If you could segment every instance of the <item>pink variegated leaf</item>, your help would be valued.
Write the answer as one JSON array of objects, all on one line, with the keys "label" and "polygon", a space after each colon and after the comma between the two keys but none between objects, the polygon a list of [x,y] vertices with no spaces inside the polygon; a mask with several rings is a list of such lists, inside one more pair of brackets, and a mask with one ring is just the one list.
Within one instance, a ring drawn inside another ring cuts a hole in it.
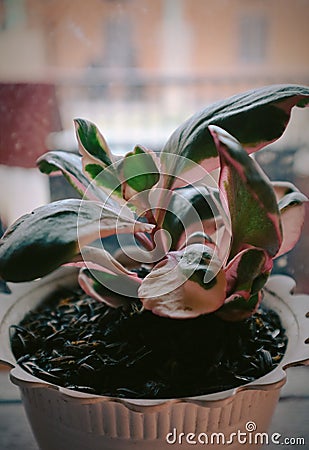
[{"label": "pink variegated leaf", "polygon": [[[73,262],[66,265],[68,265],[82,268],[79,275],[79,284],[88,295],[97,300],[105,303],[112,307],[126,306],[132,296],[132,288],[134,294],[133,298],[137,298],[137,290],[141,282],[136,273],[132,272],[127,269],[108,252],[101,248],[87,246],[82,249],[80,254],[75,257]],[[120,287],[123,291],[118,291]]]},{"label": "pink variegated leaf", "polygon": [[207,245],[211,247],[211,248],[215,248],[216,246],[215,242],[213,240],[210,235],[208,235],[204,232],[203,232],[198,231],[193,233],[188,236],[184,243],[179,246],[178,250],[181,250],[186,247],[193,244],[198,244]]},{"label": "pink variegated leaf", "polygon": [[220,196],[224,207],[227,201],[231,222],[233,239],[229,259],[233,258],[236,254],[249,245],[264,249],[270,256],[274,256],[279,250],[282,240],[280,217],[276,198],[270,181],[258,165],[243,149],[237,140],[219,127],[211,126],[211,131],[215,141],[220,158],[221,169],[220,176]]},{"label": "pink variegated leaf", "polygon": [[257,306],[260,298],[259,293],[266,282],[272,269],[272,259],[264,250],[251,247],[242,251],[231,260],[225,269],[225,273],[227,282],[227,297],[222,307],[216,313],[225,320],[232,320],[230,321],[242,320],[252,314]]},{"label": "pink variegated leaf", "polygon": [[280,213],[282,228],[283,240],[276,257],[280,256],[291,250],[297,242],[300,236],[305,217],[305,203],[309,199],[304,195],[291,183],[282,183],[278,182],[273,184],[278,200],[278,204]]},{"label": "pink variegated leaf", "polygon": [[226,286],[225,274],[221,268],[221,264],[214,255],[213,250],[209,247],[199,244],[194,244],[187,247],[182,251],[169,253],[165,259],[156,265],[143,281],[139,289],[139,296],[145,308],[150,310],[155,314],[166,317],[181,319],[196,317],[203,314],[212,312],[216,310],[224,303]]},{"label": "pink variegated leaf", "polygon": [[301,232],[302,227],[304,223],[305,215],[305,208],[303,204],[299,204],[285,208],[282,212],[281,217],[283,237],[283,240],[278,252],[275,256],[275,258],[279,257],[288,252],[293,248],[299,239]]},{"label": "pink variegated leaf", "polygon": [[[220,218],[217,217],[216,219],[205,219],[201,221],[195,222],[187,226],[183,232],[180,236],[179,240],[176,247],[176,250],[180,250],[182,248],[186,245],[189,245],[190,236],[210,236],[208,242],[212,241],[216,243],[215,239],[218,226],[221,222]],[[202,243],[204,241],[199,239],[195,241]]]},{"label": "pink variegated leaf", "polygon": [[114,255],[115,259],[121,263],[125,267],[132,269],[132,268],[137,269],[141,264],[145,264],[150,266],[153,265],[154,261],[152,250],[146,251],[141,247],[136,245],[126,245],[121,247],[115,251]]},{"label": "pink variegated leaf", "polygon": [[290,182],[286,181],[272,181],[271,183],[273,187],[276,196],[277,202],[286,195],[295,192],[300,192],[294,184]]},{"label": "pink variegated leaf", "polygon": [[225,269],[224,268],[227,282],[227,298],[232,295],[236,295],[247,300],[262,288],[266,282],[272,268],[272,260],[264,250],[251,247],[253,248],[248,248],[242,251],[231,260]]},{"label": "pink variegated leaf", "polygon": [[108,271],[117,275],[124,275],[135,276],[137,275],[126,268],[107,251],[103,248],[94,247],[88,246],[84,246],[81,250],[80,254],[75,257],[73,262],[81,267],[85,267],[89,269],[96,269],[100,270],[104,269]]},{"label": "pink variegated leaf", "polygon": [[[163,187],[167,186],[170,181],[170,175],[166,166],[166,160],[172,161],[173,159],[176,172],[172,182],[172,190],[196,184],[214,186],[214,177],[217,173],[217,169],[214,170],[210,169],[211,165],[210,161],[208,160],[199,164],[187,158],[172,153],[171,155],[165,154],[165,155],[161,162],[161,168],[162,166],[161,175],[162,181],[161,186]],[[181,173],[179,169],[181,167],[185,168]],[[214,158],[214,162],[219,159]]]},{"label": "pink variegated leaf", "polygon": [[138,290],[141,281],[136,275],[120,274],[116,274],[104,269],[100,270],[94,269],[81,269],[78,280],[81,287],[89,296],[114,308],[123,307],[128,307],[130,303],[138,298]]},{"label": "pink variegated leaf", "polygon": [[[249,154],[278,139],[284,131],[289,121],[291,109],[295,106],[303,107],[308,105],[309,90],[306,86],[288,85],[272,85],[248,91],[210,105],[187,120],[174,132],[165,145],[161,156],[161,160],[169,176],[166,177],[164,187],[171,188],[177,180],[177,176],[193,169],[186,160],[195,162],[208,172],[219,166],[217,151],[207,127],[212,124],[222,127],[235,136]],[[180,155],[184,160],[179,160]]]}]

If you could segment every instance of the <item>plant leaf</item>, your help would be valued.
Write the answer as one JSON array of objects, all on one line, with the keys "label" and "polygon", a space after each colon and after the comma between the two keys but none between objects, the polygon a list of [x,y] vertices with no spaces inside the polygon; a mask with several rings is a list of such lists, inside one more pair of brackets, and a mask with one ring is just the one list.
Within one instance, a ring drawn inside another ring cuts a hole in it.
[{"label": "plant leaf", "polygon": [[223,128],[237,138],[248,153],[256,151],[279,138],[284,131],[289,120],[292,106],[307,107],[309,96],[309,87],[285,84],[268,86],[242,93],[210,105],[187,120],[174,132],[165,145],[161,156],[161,160],[166,171],[169,175],[165,181],[165,188],[171,188],[175,181],[174,177],[187,170],[185,159],[180,164],[178,155],[200,164],[208,172],[219,166],[216,149],[207,126],[212,124]]},{"label": "plant leaf", "polygon": [[179,249],[180,250],[189,245],[196,244],[200,244],[204,245],[215,246],[216,245],[212,238],[210,236],[203,232],[195,232],[191,234],[190,234],[184,243]]},{"label": "plant leaf", "polygon": [[276,257],[280,256],[291,250],[294,247],[300,236],[302,227],[305,219],[305,207],[304,203],[309,199],[297,189],[292,183],[278,182],[274,182],[273,185],[278,201],[278,205],[281,219],[283,240]]},{"label": "plant leaf", "polygon": [[236,139],[218,127],[211,126],[211,130],[216,143],[220,158],[221,168],[219,184],[223,207],[227,200],[231,221],[233,239],[229,259],[231,259],[244,248],[249,245],[263,249],[272,257],[278,252],[282,239],[280,217],[275,194],[270,182],[258,165],[242,148]]},{"label": "plant leaf", "polygon": [[225,269],[225,273],[227,282],[227,297],[223,305],[216,313],[221,318],[228,321],[236,321],[243,320],[251,315],[257,307],[261,298],[260,291],[265,284],[270,274],[273,264],[272,259],[264,250],[252,247],[244,250],[235,256],[230,262]]},{"label": "plant leaf", "polygon": [[79,118],[74,120],[75,128],[81,154],[87,156],[91,156],[103,163],[103,167],[109,166],[114,162],[112,154],[104,138],[96,126],[96,125],[89,121]]},{"label": "plant leaf", "polygon": [[125,274],[115,274],[102,270],[94,270],[82,269],[79,275],[79,284],[85,292],[93,298],[114,308],[123,307],[128,306],[132,300],[136,300],[138,297],[138,291],[141,281],[137,276],[131,277]]},{"label": "plant leaf", "polygon": [[224,304],[215,314],[225,321],[235,322],[244,320],[252,315],[257,309],[262,300],[263,296],[261,291],[251,295],[249,299],[245,299],[242,297],[238,297],[234,296],[230,301]]},{"label": "plant leaf", "polygon": [[11,294],[11,291],[9,287],[5,281],[0,279],[0,293],[7,294]]},{"label": "plant leaf", "polygon": [[299,192],[299,191],[293,183],[286,181],[272,181],[272,185],[274,189],[277,200],[278,201],[287,194],[294,192]]},{"label": "plant leaf", "polygon": [[140,222],[135,222],[133,218],[119,216],[117,212],[97,202],[70,199],[56,202],[37,208],[30,214],[26,214],[16,221],[6,232],[0,242],[0,276],[7,281],[28,281],[45,275],[51,272],[61,265],[70,261],[80,252],[80,248],[99,238],[108,236],[116,233],[137,232],[148,232],[152,230],[152,225]]},{"label": "plant leaf", "polygon": [[79,266],[88,268],[93,267],[93,264],[95,264],[97,269],[101,269],[103,268],[115,274],[122,275],[134,275],[134,273],[128,270],[107,251],[103,248],[90,246],[86,246],[80,249],[80,253],[75,259],[74,257],[74,262],[82,261],[83,265]]},{"label": "plant leaf", "polygon": [[103,189],[110,194],[115,195],[118,197],[122,197],[121,184],[119,177],[116,174],[115,168],[111,166],[105,167],[105,168],[98,164],[93,162],[89,163],[84,160],[84,171],[88,174],[91,179],[95,181],[95,184],[99,186]]},{"label": "plant leaf", "polygon": [[225,271],[227,282],[227,298],[226,303],[228,303],[230,296],[241,297],[247,300],[254,294],[258,292],[264,285],[270,273],[272,266],[272,260],[265,251],[257,248],[248,248],[236,255],[229,263],[225,269]]},{"label": "plant leaf", "polygon": [[225,297],[226,283],[224,271],[220,268],[220,263],[215,257],[212,249],[204,245],[198,244],[194,244],[189,246],[184,250],[180,252],[172,252],[168,254],[166,258],[155,266],[149,274],[143,280],[138,292],[144,307],[150,310],[155,314],[162,316],[181,319],[194,317],[217,310],[223,304]]},{"label": "plant leaf", "polygon": [[[196,232],[203,232],[209,235],[213,234],[216,230],[216,223],[215,216],[219,221],[219,213],[211,195],[206,187],[202,186],[189,186],[174,190],[166,211],[163,223],[163,228],[169,232],[172,239],[171,249],[175,251],[185,240],[185,234],[189,235]],[[216,189],[214,195],[219,196],[219,191]]]},{"label": "plant leaf", "polygon": [[82,119],[75,119],[74,122],[79,147],[79,151],[82,156],[82,163],[85,174],[86,173],[100,186],[106,189],[113,194],[121,196],[121,183],[118,174],[118,165],[121,161],[117,161],[115,157],[110,150],[104,138],[101,134],[96,125],[89,121]]},{"label": "plant leaf", "polygon": [[[84,175],[82,165],[82,157],[75,154],[63,151],[51,151],[44,154],[38,159],[37,164],[41,172],[48,174],[61,171],[64,176],[73,187],[79,192],[81,196],[84,196],[86,191],[87,191],[85,199],[99,200],[117,207],[117,202],[113,201],[107,194],[90,182],[88,178]],[[119,209],[120,205],[118,205]]]},{"label": "plant leaf", "polygon": [[139,146],[136,146],[133,151],[126,154],[124,158],[122,166],[123,178],[123,183],[127,183],[134,191],[139,192],[150,189],[159,181],[160,175],[155,160],[155,155],[151,152]]}]

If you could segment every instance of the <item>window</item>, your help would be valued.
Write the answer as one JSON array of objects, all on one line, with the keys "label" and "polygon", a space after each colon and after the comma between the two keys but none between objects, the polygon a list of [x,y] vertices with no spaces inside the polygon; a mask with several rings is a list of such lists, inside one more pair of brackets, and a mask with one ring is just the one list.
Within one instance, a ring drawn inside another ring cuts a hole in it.
[{"label": "window", "polygon": [[266,58],[268,33],[268,25],[266,17],[259,15],[255,16],[251,15],[241,17],[240,21],[239,34],[240,39],[239,48],[239,56],[241,61],[248,63],[259,63],[263,62]]},{"label": "window", "polygon": [[115,17],[109,17],[104,24],[104,40],[106,44],[105,52],[103,60],[104,67],[120,68],[135,67],[135,50],[133,40],[133,26],[128,16],[117,16]]}]

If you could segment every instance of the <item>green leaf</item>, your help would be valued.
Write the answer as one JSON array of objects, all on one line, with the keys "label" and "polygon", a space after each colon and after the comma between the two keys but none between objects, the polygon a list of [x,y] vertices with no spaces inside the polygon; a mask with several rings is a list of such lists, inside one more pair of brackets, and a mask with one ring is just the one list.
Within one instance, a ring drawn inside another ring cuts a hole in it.
[{"label": "green leaf", "polygon": [[84,196],[87,190],[86,199],[89,198],[93,200],[98,200],[109,203],[115,207],[117,203],[110,199],[107,194],[90,182],[88,178],[84,174],[82,168],[82,158],[75,154],[62,151],[51,151],[40,157],[37,162],[39,168],[43,173],[48,174],[61,171],[64,176],[73,187],[79,192],[81,196]]},{"label": "green leaf", "polygon": [[[190,186],[174,190],[163,221],[163,228],[169,232],[172,239],[171,249],[177,249],[181,239],[184,233],[191,234],[198,231],[210,234],[215,231],[215,226],[214,217],[218,217],[219,213],[207,188],[202,186]],[[219,199],[219,191],[214,189],[214,193]]]},{"label": "green leaf", "polygon": [[152,229],[151,225],[140,222],[135,222],[133,218],[120,216],[113,210],[97,202],[70,199],[56,202],[37,208],[30,214],[24,215],[9,228],[0,241],[0,275],[4,280],[17,282],[28,281],[43,276],[51,272],[61,265],[72,260],[82,247],[97,239],[117,233],[134,232],[148,232]]},{"label": "green leaf", "polygon": [[226,130],[238,139],[248,153],[258,150],[267,144],[276,140],[282,135],[287,125],[292,107],[297,106],[303,107],[308,104],[309,94],[309,88],[295,85],[272,85],[242,93],[210,105],[187,120],[174,132],[165,145],[161,157],[162,163],[169,175],[166,179],[165,187],[170,188],[175,182],[174,177],[187,170],[185,160],[180,161],[176,156],[181,156],[202,165],[206,170],[211,171],[218,166],[217,152],[208,129],[208,125],[217,125]]},{"label": "green leaf", "polygon": [[101,161],[105,166],[111,165],[113,162],[113,158],[110,150],[105,140],[99,131],[95,124],[87,120],[81,119],[79,118],[74,120],[78,142],[79,142],[81,153],[85,151],[90,155]]},{"label": "green leaf", "polygon": [[126,155],[123,161],[122,169],[123,171],[123,183],[126,183],[133,189],[137,192],[142,192],[142,191],[150,189],[159,181],[160,175],[152,153],[143,148],[139,146],[136,146],[133,151],[127,154]]},{"label": "green leaf", "polygon": [[116,195],[120,198],[122,196],[121,189],[121,183],[117,175],[115,175],[115,171],[110,169],[110,167],[104,168],[98,164],[93,163],[85,165],[85,172],[95,181],[96,185],[100,186],[112,194]]},{"label": "green leaf", "polygon": [[111,152],[105,140],[95,125],[87,120],[79,119],[75,119],[74,121],[80,154],[82,155],[82,164],[85,172],[101,187],[111,193],[121,197],[121,182],[119,178],[118,168],[122,158],[116,158]]},{"label": "green leaf", "polygon": [[263,249],[271,256],[276,255],[282,242],[282,237],[280,217],[275,194],[271,182],[253,159],[245,152],[236,139],[218,127],[212,126],[212,131],[220,157],[221,169],[219,183],[223,206],[227,199],[232,228],[232,245],[230,253],[230,260],[245,247],[249,245]]}]

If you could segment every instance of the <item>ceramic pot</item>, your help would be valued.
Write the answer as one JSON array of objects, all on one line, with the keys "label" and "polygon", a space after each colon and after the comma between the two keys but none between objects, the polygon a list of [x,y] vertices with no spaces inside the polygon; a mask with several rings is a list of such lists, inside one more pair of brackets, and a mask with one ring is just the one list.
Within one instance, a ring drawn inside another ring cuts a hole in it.
[{"label": "ceramic pot", "polygon": [[234,389],[196,397],[156,400],[119,399],[83,393],[66,389],[41,380],[29,374],[16,364],[10,345],[9,326],[20,322],[26,313],[58,290],[76,286],[76,270],[72,268],[61,268],[49,276],[29,283],[9,284],[12,295],[0,294],[0,360],[13,367],[10,373],[11,381],[19,387],[28,418],[39,447],[43,450],[87,450],[123,450],[127,449],[148,450],[179,448],[177,449],[205,448],[207,442],[214,448],[248,449],[257,448],[270,437],[265,435],[280,394],[280,390],[286,379],[286,373],[284,369],[290,366],[309,363],[309,346],[304,343],[308,337],[308,327],[306,333],[306,315],[308,311],[309,295],[291,295],[295,282],[286,276],[272,276],[265,289],[264,304],[278,313],[288,336],[288,346],[284,357],[278,367],[266,375],[255,381]]}]

